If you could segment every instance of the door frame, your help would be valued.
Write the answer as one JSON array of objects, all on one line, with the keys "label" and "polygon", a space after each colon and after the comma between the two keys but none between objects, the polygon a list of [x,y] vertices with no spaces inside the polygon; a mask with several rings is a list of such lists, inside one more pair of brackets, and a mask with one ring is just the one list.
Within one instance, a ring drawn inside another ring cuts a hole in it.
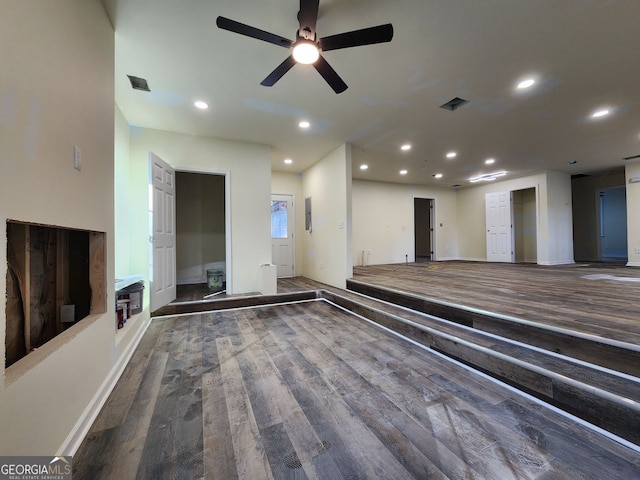
[{"label": "door frame", "polygon": [[[270,196],[272,202],[275,196],[283,196],[290,197],[291,200],[290,207],[287,208],[287,214],[288,230],[290,227],[291,235],[291,251],[292,277],[296,277],[295,265],[296,267],[296,250],[295,245],[296,241],[295,216],[295,195],[291,193],[280,193],[272,192]],[[278,278],[288,278],[286,277],[277,277]],[[273,257],[272,260],[273,263]]]},{"label": "door frame", "polygon": [[233,294],[233,276],[231,256],[232,250],[231,246],[232,242],[231,217],[230,206],[230,195],[231,175],[229,171],[225,171],[210,169],[184,167],[174,167],[176,172],[191,173],[207,175],[213,175],[224,176],[225,186],[225,203],[224,207],[225,211],[225,268],[226,294]]},{"label": "door frame", "polygon": [[416,200],[425,200],[429,201],[429,207],[430,211],[429,220],[429,227],[430,253],[430,261],[437,261],[436,252],[436,237],[435,233],[436,217],[436,199],[430,197],[414,196],[413,199],[414,221],[414,234],[413,238],[414,252],[414,261],[417,261],[417,253],[415,248],[416,238],[415,209],[415,204]]}]

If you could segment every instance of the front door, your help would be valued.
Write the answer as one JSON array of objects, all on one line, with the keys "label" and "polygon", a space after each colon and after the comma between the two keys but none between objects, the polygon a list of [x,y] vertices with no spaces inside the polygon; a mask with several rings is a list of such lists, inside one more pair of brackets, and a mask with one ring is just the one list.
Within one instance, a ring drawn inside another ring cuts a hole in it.
[{"label": "front door", "polygon": [[513,262],[512,227],[511,198],[511,192],[486,193],[486,196],[487,261],[492,262]]},{"label": "front door", "polygon": [[293,211],[293,195],[277,195],[273,194],[271,200],[271,225],[272,247],[272,262],[277,266],[277,277],[290,277],[294,276],[294,263],[293,220],[294,216]]},{"label": "front door", "polygon": [[167,304],[176,298],[176,252],[175,217],[175,172],[173,168],[150,151],[149,158],[150,180],[149,178],[150,242],[149,267],[150,291],[150,308],[151,312]]}]

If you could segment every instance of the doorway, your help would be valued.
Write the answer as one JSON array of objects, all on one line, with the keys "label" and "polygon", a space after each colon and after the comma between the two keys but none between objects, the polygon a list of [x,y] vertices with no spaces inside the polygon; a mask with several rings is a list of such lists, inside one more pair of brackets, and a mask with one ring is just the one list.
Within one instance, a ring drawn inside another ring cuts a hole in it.
[{"label": "doorway", "polygon": [[536,196],[536,190],[534,187],[526,189],[512,191],[513,198],[514,248],[515,262],[530,263],[537,263],[537,219]]},{"label": "doorway", "polygon": [[626,262],[628,258],[627,241],[627,219],[626,196],[626,187],[619,187],[603,188],[598,190],[598,229],[599,233],[598,237],[600,261]]},{"label": "doorway", "polygon": [[433,237],[434,199],[414,198],[414,228],[415,236],[414,240],[415,258],[415,262],[426,262],[434,260],[434,250],[433,245],[434,241]]},{"label": "doorway", "polygon": [[227,259],[226,210],[225,206],[226,194],[226,175],[184,171],[176,171],[176,269],[177,301],[189,301],[200,300],[214,293],[220,293],[226,291]]}]

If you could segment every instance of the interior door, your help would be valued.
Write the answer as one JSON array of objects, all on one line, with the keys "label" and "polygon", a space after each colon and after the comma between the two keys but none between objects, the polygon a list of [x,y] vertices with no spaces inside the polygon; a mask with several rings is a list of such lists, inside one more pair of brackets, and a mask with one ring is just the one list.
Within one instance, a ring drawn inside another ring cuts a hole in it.
[{"label": "interior door", "polygon": [[294,274],[294,235],[293,220],[294,216],[293,207],[293,195],[272,195],[271,202],[271,226],[272,248],[272,262],[277,266],[277,277],[292,277]]},{"label": "interior door", "polygon": [[150,308],[152,312],[170,302],[176,298],[176,246],[175,223],[175,172],[173,168],[150,151],[149,156],[149,191],[150,243],[149,266],[150,292]]},{"label": "interior door", "polygon": [[487,261],[492,262],[513,262],[513,246],[512,223],[511,192],[486,193],[486,216],[487,238]]}]

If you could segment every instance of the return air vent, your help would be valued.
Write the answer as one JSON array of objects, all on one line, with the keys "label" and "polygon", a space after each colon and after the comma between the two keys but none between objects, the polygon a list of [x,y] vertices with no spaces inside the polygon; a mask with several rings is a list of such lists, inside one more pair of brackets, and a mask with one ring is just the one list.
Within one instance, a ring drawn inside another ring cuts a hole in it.
[{"label": "return air vent", "polygon": [[130,81],[132,88],[137,90],[141,90],[145,91],[150,92],[150,90],[146,79],[129,75],[127,75]]},{"label": "return air vent", "polygon": [[627,161],[629,160],[640,159],[640,154],[638,155],[631,156],[627,157],[624,157],[623,160],[627,160]]},{"label": "return air vent", "polygon": [[464,105],[468,103],[469,103],[469,101],[458,97],[456,97],[451,100],[440,106],[440,108],[446,109],[447,110],[454,111]]}]

